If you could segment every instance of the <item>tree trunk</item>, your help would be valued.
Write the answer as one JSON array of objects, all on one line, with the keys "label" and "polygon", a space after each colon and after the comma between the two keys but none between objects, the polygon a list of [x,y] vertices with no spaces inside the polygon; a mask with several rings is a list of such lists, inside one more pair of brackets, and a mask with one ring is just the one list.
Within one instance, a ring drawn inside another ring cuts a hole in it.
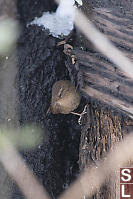
[{"label": "tree trunk", "polygon": [[[102,106],[100,108],[100,105],[95,106],[94,104],[90,103],[88,106],[86,122],[83,126],[81,134],[80,150],[79,157],[79,163],[81,172],[85,167],[87,167],[93,165],[98,165],[98,161],[102,159],[105,159],[108,152],[113,146],[113,145],[122,140],[122,139],[128,132],[128,128],[125,127],[128,125],[133,125],[132,121],[127,119],[123,119],[120,115],[116,114],[114,114],[108,110],[104,110]],[[118,199],[119,197],[119,171],[114,174],[107,179],[105,183],[100,190],[96,193],[95,198],[100,199]]]}]

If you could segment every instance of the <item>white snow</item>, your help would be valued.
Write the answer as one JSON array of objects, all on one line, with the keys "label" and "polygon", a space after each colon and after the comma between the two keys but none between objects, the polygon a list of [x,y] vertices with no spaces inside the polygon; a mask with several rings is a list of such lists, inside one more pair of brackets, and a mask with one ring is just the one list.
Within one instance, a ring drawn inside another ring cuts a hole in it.
[{"label": "white snow", "polygon": [[75,11],[74,0],[61,0],[59,5],[55,13],[51,13],[47,12],[43,13],[42,17],[38,18],[37,17],[29,24],[35,24],[44,28],[42,29],[49,29],[50,33],[51,34],[55,37],[59,38],[61,36],[66,36],[72,31],[74,24]]}]

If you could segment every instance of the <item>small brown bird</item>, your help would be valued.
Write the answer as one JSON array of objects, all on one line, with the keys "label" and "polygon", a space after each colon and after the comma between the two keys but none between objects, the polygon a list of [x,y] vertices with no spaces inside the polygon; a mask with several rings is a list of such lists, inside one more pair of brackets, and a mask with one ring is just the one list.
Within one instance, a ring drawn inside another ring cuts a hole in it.
[{"label": "small brown bird", "polygon": [[66,80],[61,80],[56,82],[55,82],[52,89],[52,98],[50,108],[51,112],[54,114],[62,113],[63,114],[68,114],[72,112],[73,113],[72,111],[76,109],[80,103],[80,99],[81,99],[79,92],[77,92],[75,88],[71,82],[72,81]]}]

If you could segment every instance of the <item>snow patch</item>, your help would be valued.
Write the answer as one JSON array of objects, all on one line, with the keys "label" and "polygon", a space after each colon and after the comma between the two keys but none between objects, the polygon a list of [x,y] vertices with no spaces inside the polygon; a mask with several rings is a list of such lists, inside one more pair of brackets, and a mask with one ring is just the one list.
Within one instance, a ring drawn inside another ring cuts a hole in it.
[{"label": "snow patch", "polygon": [[44,12],[42,16],[43,17],[37,18],[37,17],[30,23],[31,25],[33,24],[44,27],[42,28],[45,29],[49,29],[50,33],[53,36],[59,38],[61,36],[67,36],[72,30],[74,26],[75,11],[75,7],[74,5],[75,1],[73,0],[61,0],[59,5],[55,13]]}]

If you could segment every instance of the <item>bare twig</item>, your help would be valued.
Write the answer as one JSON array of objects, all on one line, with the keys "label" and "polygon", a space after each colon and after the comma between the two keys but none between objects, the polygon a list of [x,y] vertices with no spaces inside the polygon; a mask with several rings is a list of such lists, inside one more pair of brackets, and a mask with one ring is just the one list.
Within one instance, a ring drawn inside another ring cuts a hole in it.
[{"label": "bare twig", "polygon": [[120,110],[124,111],[129,117],[133,119],[133,105],[132,105],[117,98],[113,97],[110,95],[97,90],[97,89],[87,86],[85,88],[81,89],[81,90],[89,96],[90,96],[98,100],[100,100],[105,103],[114,107],[116,107]]},{"label": "bare twig", "polygon": [[11,143],[7,139],[6,144],[0,152],[0,160],[8,173],[11,175],[16,182],[20,188],[22,192],[23,192],[27,199],[47,199],[49,198],[46,192],[42,186],[41,186],[36,178],[26,164],[17,151]]},{"label": "bare twig", "polygon": [[105,36],[99,31],[97,29],[93,24],[82,12],[77,9],[76,10],[75,25],[79,28],[84,35],[94,44],[97,49],[103,53],[114,63],[122,70],[126,73],[131,77],[133,78],[133,63],[126,57],[125,57],[123,53],[119,50],[108,40],[106,36]]},{"label": "bare twig", "polygon": [[[78,180],[58,199],[71,199],[73,198],[80,199],[84,197],[91,197],[101,186],[104,182],[105,180],[112,172],[119,171],[120,166],[121,167],[130,159],[133,157],[133,149],[132,145],[133,141],[133,135],[128,135],[124,140],[119,143],[116,144],[114,148],[108,154],[106,159],[105,160],[98,163],[99,166],[92,167],[87,168]],[[119,172],[118,173],[118,178],[119,176]]]}]

